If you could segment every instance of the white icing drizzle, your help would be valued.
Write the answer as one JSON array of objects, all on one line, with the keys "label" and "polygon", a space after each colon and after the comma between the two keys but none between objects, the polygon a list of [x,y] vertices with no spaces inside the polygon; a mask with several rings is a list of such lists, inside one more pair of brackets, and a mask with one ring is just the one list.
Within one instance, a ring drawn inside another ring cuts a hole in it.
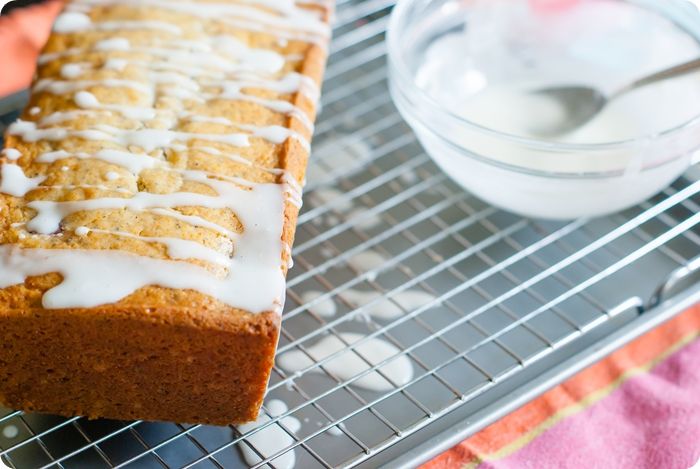
[{"label": "white icing drizzle", "polygon": [[[233,257],[229,273],[224,277],[219,277],[205,269],[189,263],[156,259],[119,251],[60,249],[26,249],[13,245],[1,245],[0,250],[0,289],[23,283],[27,277],[56,272],[64,276],[61,283],[44,294],[41,304],[48,309],[73,308],[88,308],[119,301],[142,287],[153,285],[176,289],[192,289],[214,297],[227,304],[253,312],[259,312],[279,309],[283,301],[284,279],[279,268],[279,257],[275,255],[274,266]],[[237,250],[251,252],[249,248],[238,245]]]},{"label": "white icing drizzle", "polygon": [[[219,94],[204,94],[209,99],[239,100],[252,102],[268,108],[274,111],[291,115],[299,120],[309,131],[313,131],[313,124],[307,114],[298,107],[286,101],[261,98],[241,92],[242,87],[267,89],[281,93],[289,93],[302,92],[314,101],[318,96],[318,89],[313,81],[307,77],[302,78],[299,74],[293,73],[287,75],[280,80],[255,80],[250,77],[246,80],[209,82],[212,86],[220,86],[223,91]],[[50,92],[56,94],[64,94],[80,90],[75,96],[76,104],[83,108],[116,111],[128,118],[146,120],[155,118],[156,112],[151,108],[146,109],[128,106],[100,104],[96,97],[84,89],[101,86],[108,87],[126,87],[153,96],[154,90],[143,83],[127,80],[107,79],[103,80],[63,81],[45,79],[39,81],[36,86],[37,90]],[[149,75],[154,83],[175,85],[178,87],[162,90],[166,94],[186,99],[203,100],[197,92],[200,86],[188,77],[175,73],[154,72]],[[70,66],[78,64],[67,64],[64,68]]]},{"label": "white icing drizzle", "polygon": [[204,80],[203,84],[211,86],[218,86],[223,88],[225,92],[247,88],[261,88],[271,90],[283,94],[289,94],[299,92],[303,93],[314,102],[319,99],[319,92],[318,87],[314,81],[308,77],[295,72],[290,72],[278,80],[261,79],[254,76],[243,74],[238,75],[237,80]]},{"label": "white icing drizzle", "polygon": [[267,168],[257,165],[241,156],[236,154],[229,153],[225,153],[213,147],[201,146],[195,146],[190,149],[211,155],[228,159],[234,162],[242,164],[277,175],[285,173],[285,171],[277,168]]},{"label": "white icing drizzle", "polygon": [[306,347],[306,351],[312,358],[299,350],[287,352],[277,357],[277,362],[281,367],[290,372],[298,372],[313,367],[310,371],[324,373],[322,369],[313,366],[315,362],[325,359],[338,352],[344,351],[336,357],[325,362],[323,368],[342,381],[349,380],[370,368],[369,364],[375,365],[393,357],[396,358],[379,368],[383,374],[391,380],[393,384],[376,372],[371,372],[352,382],[352,385],[379,392],[388,391],[409,382],[413,376],[413,370],[410,360],[397,348],[393,345],[380,339],[374,338],[367,339],[352,350],[348,349],[346,343],[352,344],[364,338],[363,334],[349,333],[326,336],[314,345]]},{"label": "white icing drizzle", "polygon": [[54,24],[53,31],[59,33],[70,33],[90,30],[107,31],[132,30],[155,30],[161,32],[165,32],[177,35],[182,35],[181,29],[175,25],[160,21],[143,20],[139,21],[111,21],[94,23],[89,16],[83,13],[72,11],[67,11],[58,16]]},{"label": "white icing drizzle", "polygon": [[70,63],[62,65],[60,72],[61,76],[66,79],[73,79],[77,78],[83,74],[86,68],[90,64],[80,63]]},{"label": "white icing drizzle", "polygon": [[34,87],[35,92],[46,91],[55,94],[62,95],[92,87],[129,88],[142,93],[149,95],[153,93],[152,87],[138,81],[119,79],[87,80],[78,81],[74,80],[70,81],[65,81],[50,79],[42,79],[37,82]]},{"label": "white icing drizzle", "polygon": [[297,140],[302,146],[306,152],[310,152],[310,143],[307,139],[297,132],[284,127],[275,125],[267,126],[255,126],[247,124],[237,123],[233,125],[250,133],[254,136],[264,139],[275,144],[281,144],[291,138]]},{"label": "white icing drizzle", "polygon": [[37,188],[47,178],[44,176],[39,176],[32,178],[27,177],[20,166],[13,164],[2,164],[0,167],[0,192],[6,194],[16,197],[23,197],[28,193]]},{"label": "white icing drizzle", "polygon": [[226,236],[230,239],[235,239],[238,235],[234,232],[223,227],[215,223],[198,216],[189,215],[185,215],[171,209],[157,208],[153,208],[144,211],[160,215],[169,217],[188,224],[192,226],[206,228]]},{"label": "white icing drizzle", "polygon": [[66,111],[64,112],[56,112],[49,115],[43,118],[39,121],[39,125],[44,126],[49,126],[64,122],[73,120],[78,118],[81,116],[88,115],[88,113],[83,111]]},{"label": "white icing drizzle", "polygon": [[296,106],[287,101],[261,98],[256,96],[245,94],[235,88],[228,89],[224,87],[222,93],[217,95],[213,94],[204,94],[209,100],[238,100],[251,102],[270,109],[276,112],[281,113],[288,114],[296,118],[308,129],[312,130],[314,126],[309,117]]},{"label": "white icing drizzle", "polygon": [[[145,192],[137,192],[130,198],[101,198],[64,202],[37,200],[29,202],[27,206],[38,212],[27,225],[30,230],[42,234],[48,234],[58,231],[61,221],[67,216],[80,211],[115,209],[131,209],[137,211],[153,208],[173,208],[185,206],[199,206],[214,209],[229,209],[236,213],[247,231],[256,231],[261,238],[269,237],[266,228],[261,226],[257,219],[263,218],[256,205],[256,197],[270,203],[275,193],[282,195],[282,187],[276,184],[256,184],[241,180],[236,182],[249,184],[253,187],[243,189],[229,182],[208,178],[205,174],[195,171],[184,171],[190,179],[205,183],[216,190],[219,195],[215,196],[186,192],[175,192],[167,194],[156,194]],[[278,262],[281,249],[281,241],[279,241]],[[271,226],[280,225],[281,234],[281,222],[279,221]],[[280,206],[284,197],[280,197]]]},{"label": "white icing drizzle", "polygon": [[[141,129],[135,130],[121,129],[104,125],[96,125],[94,129],[79,131],[57,127],[42,129],[38,128],[35,123],[27,121],[21,121],[11,125],[8,131],[13,135],[20,135],[27,141],[38,141],[33,139],[61,140],[68,136],[75,136],[91,140],[106,140],[126,146],[135,145],[140,147],[149,152],[157,148],[179,148],[174,142],[183,140],[202,139],[242,147],[249,146],[248,135],[239,133],[209,134],[202,134],[156,129]],[[281,126],[257,126],[236,123],[231,125],[247,132],[252,136],[262,138],[274,144],[284,143],[289,137],[298,141],[306,151],[310,151],[310,143],[306,138],[297,132]],[[140,118],[144,120],[149,120],[155,118],[155,110],[125,106],[107,105],[102,108],[108,110],[115,110],[130,118]],[[86,111],[55,112],[45,117],[40,123],[50,125],[74,119],[82,115],[92,115]],[[76,100],[83,106],[94,106],[95,101],[85,96],[95,97],[89,93],[85,94],[77,93]]]},{"label": "white icing drizzle", "polygon": [[[135,153],[118,150],[101,150],[93,154],[81,152],[71,153],[64,150],[42,153],[35,161],[42,163],[51,163],[68,158],[87,159],[98,159],[124,168],[133,174],[138,175],[144,170],[159,167],[166,167],[163,162],[144,153]],[[302,188],[290,172],[276,168],[266,168],[254,166],[259,169],[264,170],[272,174],[282,175],[284,192],[287,197],[288,202],[300,208],[302,204]],[[173,171],[189,177],[193,177],[201,181],[201,175],[212,176],[240,184],[245,182],[238,179],[227,178],[221,175],[215,175],[206,173],[168,168],[169,171]],[[201,151],[207,150],[215,155],[223,155],[217,149],[204,147],[197,147]],[[235,155],[228,155],[235,161],[244,163],[253,166],[249,161]]]},{"label": "white icing drizzle", "polygon": [[[39,58],[39,63],[44,64],[56,59],[85,54],[87,52],[125,52],[148,55],[159,58],[164,60],[151,65],[155,68],[159,67],[176,66],[182,71],[183,64],[190,66],[202,67],[200,74],[213,70],[222,72],[253,72],[267,74],[278,73],[285,64],[285,57],[272,50],[251,48],[234,37],[218,36],[198,40],[188,44],[174,41],[148,46],[137,45],[132,47],[129,41],[124,38],[113,38],[97,42],[91,49],[71,48],[59,52],[42,54]],[[148,66],[148,62],[135,62],[142,66]]]},{"label": "white icing drizzle", "polygon": [[[281,37],[287,37],[314,42],[329,38],[330,32],[328,25],[312,12],[304,9],[293,7],[287,8],[283,11],[279,8],[275,8],[279,14],[275,14],[261,9],[240,4],[226,3],[212,3],[189,1],[151,0],[76,0],[76,4],[99,5],[106,5],[119,4],[143,7],[153,7],[208,19],[218,20],[238,28],[275,34]],[[272,4],[285,2],[268,2]]]},{"label": "white icing drizzle", "polygon": [[123,71],[129,63],[129,61],[125,59],[117,58],[108,58],[103,65],[103,69],[108,70]]},{"label": "white icing drizzle", "polygon": [[283,181],[285,184],[285,193],[287,196],[290,203],[298,208],[301,208],[303,204],[302,192],[302,188],[294,176],[290,172],[285,171],[283,175]]},{"label": "white icing drizzle", "polygon": [[169,33],[175,35],[182,35],[182,30],[175,25],[166,22],[147,20],[141,20],[139,21],[114,21],[102,22],[94,24],[94,29],[105,31],[134,30],[151,30]]},{"label": "white icing drizzle", "polygon": [[[215,250],[193,240],[84,226],[75,228],[75,236],[126,238],[163,246],[169,259],[158,259],[117,250],[31,249],[13,245],[0,245],[0,288],[22,283],[29,276],[58,272],[64,280],[45,294],[42,301],[46,308],[91,307],[119,300],[148,285],[196,290],[234,307],[254,312],[281,310],[284,294],[283,258],[291,261],[291,248],[281,240],[285,203],[301,207],[301,186],[288,171],[260,166],[240,155],[199,143],[208,142],[242,148],[250,146],[250,138],[260,138],[277,146],[293,138],[308,152],[308,138],[288,128],[276,125],[254,125],[214,115],[200,115],[166,106],[160,111],[160,99],[247,101],[295,118],[312,131],[311,118],[300,108],[283,99],[261,98],[247,90],[262,89],[281,95],[301,93],[312,101],[318,100],[319,88],[312,79],[297,73],[280,74],[287,58],[273,50],[249,47],[234,36],[220,36],[194,39],[162,39],[157,34],[134,36],[137,40],[108,35],[86,49],[77,48],[41,55],[40,63],[87,54],[105,57],[101,67],[107,77],[92,80],[93,63],[78,62],[64,63],[59,70],[60,78],[43,78],[35,84],[34,91],[73,96],[76,108],[44,115],[39,122],[17,121],[7,131],[27,142],[58,141],[75,138],[100,142],[102,149],[92,152],[57,150],[41,153],[34,161],[49,164],[66,159],[98,159],[137,175],[150,168],[178,173],[183,179],[208,185],[217,195],[183,192],[159,194],[93,184],[41,186],[46,176],[27,177],[21,167],[5,162],[1,166],[0,192],[20,198],[35,189],[52,190],[88,188],[104,191],[101,196],[84,200],[33,200],[25,205],[34,212],[21,236],[62,236],[62,221],[74,213],[97,210],[127,210],[167,217],[197,228],[207,229],[225,237]],[[208,19],[251,31],[271,32],[284,41],[291,39],[325,44],[329,32],[320,12],[301,8],[290,1],[265,0],[228,3],[152,0],[76,0],[57,18],[53,31],[62,34],[89,32],[150,31],[183,37],[185,31],[175,24],[152,20],[93,21],[89,15],[92,7],[120,4],[136,8],[151,7]],[[196,152],[244,164],[276,176],[278,183],[256,183],[237,177],[172,167],[167,160],[148,154],[165,148],[178,152]],[[146,96],[149,105],[132,106],[99,102],[93,88],[125,88]],[[231,211],[243,226],[242,234],[209,219],[179,212],[183,206]],[[79,130],[59,124],[112,112],[135,122],[126,129],[104,124],[80,125]],[[173,129],[180,120],[227,126],[221,133],[201,133]],[[122,176],[117,171],[106,171],[101,178],[114,182]],[[22,155],[9,148],[2,153],[11,162]],[[128,67],[136,67],[146,73],[119,76]],[[158,119],[151,129],[144,123]]]},{"label": "white icing drizzle", "polygon": [[74,97],[74,101],[79,107],[84,108],[92,108],[99,107],[100,103],[94,94],[86,91],[78,91]]},{"label": "white icing drizzle", "polygon": [[290,138],[296,139],[304,148],[307,152],[310,151],[310,142],[303,136],[297,132],[281,126],[256,126],[248,124],[235,123],[226,118],[210,116],[195,115],[187,113],[181,115],[181,117],[192,122],[211,123],[230,126],[234,126],[240,129],[248,131],[254,136],[262,138],[275,144],[280,144]]},{"label": "white icing drizzle", "polygon": [[286,257],[287,261],[287,269],[291,269],[294,265],[294,261],[292,257],[292,251],[291,246],[287,243],[283,243],[283,257]]},{"label": "white icing drizzle", "polygon": [[25,141],[34,142],[41,140],[63,140],[69,137],[77,137],[90,140],[108,141],[125,147],[136,146],[147,152],[151,152],[157,148],[179,148],[183,146],[173,143],[177,141],[185,141],[194,139],[211,141],[241,147],[249,146],[248,136],[244,134],[231,133],[223,134],[203,134],[184,132],[162,129],[121,129],[106,125],[96,125],[94,129],[78,130],[57,127],[38,129],[35,123],[27,121],[20,121],[13,123],[7,130],[12,135],[21,136]]},{"label": "white icing drizzle", "polygon": [[126,168],[132,173],[137,175],[145,169],[155,168],[160,161],[146,154],[132,153],[119,150],[101,150],[93,155],[81,152],[75,153],[70,153],[63,150],[58,151],[48,152],[39,155],[36,161],[42,163],[51,163],[61,160],[71,158],[85,159],[96,158],[112,164]]},{"label": "white icing drizzle", "polygon": [[[74,101],[80,108],[95,111],[113,111],[118,113],[129,119],[142,120],[153,120],[157,115],[157,111],[152,108],[143,108],[131,106],[108,104],[102,104],[92,93],[85,91],[78,91],[74,97]],[[49,120],[52,116],[62,114],[68,116],[73,115],[70,111],[63,113],[55,113],[46,117],[41,121],[42,125],[50,124]],[[85,111],[77,114],[92,115],[93,112]]]},{"label": "white icing drizzle", "polygon": [[[293,13],[296,8],[295,1],[291,0],[239,0],[239,3],[243,3],[251,5],[256,5],[263,6],[270,9],[276,10],[278,13],[285,14]],[[314,15],[319,18],[318,12],[304,11],[306,15]]]},{"label": "white icing drizzle", "polygon": [[[80,227],[76,230],[76,234],[83,236],[91,232],[104,234],[140,240],[146,242],[164,244],[167,248],[169,257],[173,259],[196,259],[211,263],[228,267],[230,260],[229,256],[213,249],[207,247],[197,242],[170,237],[152,237],[137,235],[125,232],[104,230],[84,227]],[[78,233],[80,228],[84,234]]]},{"label": "white icing drizzle", "polygon": [[58,16],[55,21],[53,27],[53,31],[57,33],[68,33],[80,31],[91,26],[92,24],[90,17],[83,13],[73,12],[67,12]]},{"label": "white icing drizzle", "polygon": [[[284,64],[285,58],[273,51],[250,48],[235,38],[220,36],[182,45],[188,48],[178,48],[178,43],[169,42],[168,47],[132,47],[128,40],[123,38],[111,38],[98,42],[93,49],[98,52],[115,51],[142,53],[164,58],[167,62],[151,61],[139,61],[134,63],[152,70],[167,69],[183,74],[153,72],[149,74],[151,82],[175,84],[180,87],[164,90],[167,94],[185,99],[202,99],[196,92],[200,86],[190,78],[192,66],[206,70],[212,67],[227,74],[205,84],[219,88],[221,93],[203,95],[209,100],[221,99],[249,101],[268,108],[275,112],[288,114],[296,118],[309,129],[313,131],[313,124],[307,114],[298,107],[287,101],[261,98],[241,92],[246,87],[267,89],[281,93],[301,92],[314,102],[318,100],[319,89],[313,80],[298,73],[290,73],[277,80],[263,78],[249,73],[276,73]],[[128,80],[105,79],[97,81],[91,80],[63,82],[56,80],[41,80],[35,89],[61,94],[97,86],[114,87],[128,87],[153,96],[153,87],[140,82]],[[45,54],[38,59],[40,63],[67,56],[83,54],[83,49],[69,49],[59,53]],[[122,69],[127,65],[123,62],[117,62],[116,69]],[[105,66],[115,67],[114,63],[107,62]]]},{"label": "white icing drizzle", "polygon": [[14,161],[18,160],[21,156],[21,152],[20,152],[16,149],[12,148],[8,148],[1,151],[2,155],[9,160]]},{"label": "white icing drizzle", "polygon": [[192,122],[203,123],[210,123],[230,126],[234,125],[232,121],[226,118],[221,117],[211,116],[198,115],[187,113],[183,113],[179,115],[181,119],[188,120]]},{"label": "white icing drizzle", "polygon": [[99,51],[129,51],[131,45],[129,40],[125,38],[114,37],[97,42],[94,47],[94,50]]},{"label": "white icing drizzle", "polygon": [[[63,275],[65,281],[44,295],[44,306],[58,308],[71,306],[88,307],[115,301],[146,285],[154,284],[174,288],[191,288],[211,295],[233,306],[256,312],[281,305],[284,283],[280,263],[283,199],[280,186],[275,184],[253,184],[252,189],[240,189],[227,182],[207,179],[207,183],[216,189],[220,196],[216,197],[187,193],[160,194],[136,193],[130,198],[99,198],[73,202],[33,201],[27,205],[38,213],[27,225],[28,230],[42,234],[49,234],[59,230],[61,220],[70,214],[85,210],[130,208],[136,210],[193,205],[215,208],[231,208],[245,226],[245,235],[227,234],[235,239],[235,256],[225,261],[229,272],[224,279],[210,278],[196,266],[186,265],[167,267],[161,261],[125,253],[98,251],[53,250],[49,251],[19,248],[14,246],[0,246],[0,266],[6,267],[0,275],[0,288],[24,281],[26,276],[55,271]],[[168,238],[153,238],[145,240],[164,243],[176,258],[199,258],[212,261],[212,254],[205,255],[202,248],[193,249],[193,245]],[[139,273],[112,290],[105,284],[89,282],[89,276],[97,273],[98,265],[93,258],[104,259],[109,258],[110,271],[104,282],[117,282],[123,276],[128,276],[127,268],[137,266]],[[22,192],[26,185],[16,186],[18,178],[12,174],[13,187],[3,187],[3,193]],[[85,282],[92,283],[95,288],[88,291],[77,287]],[[191,178],[197,178],[198,171],[186,171]],[[258,204],[270,208],[270,212],[258,210]],[[175,272],[187,276],[188,280],[176,278]],[[41,181],[31,180],[29,190]],[[36,262],[45,257],[51,258],[51,262]],[[225,258],[217,256],[216,260],[220,265]],[[276,244],[280,246],[277,250],[269,249]],[[13,165],[3,165],[5,171]],[[269,298],[275,298],[272,306],[269,302]]]}]

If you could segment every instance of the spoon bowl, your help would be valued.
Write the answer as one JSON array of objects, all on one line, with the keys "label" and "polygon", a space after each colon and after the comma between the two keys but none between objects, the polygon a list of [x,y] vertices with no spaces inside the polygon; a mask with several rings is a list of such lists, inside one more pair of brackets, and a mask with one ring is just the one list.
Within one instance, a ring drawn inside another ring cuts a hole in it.
[{"label": "spoon bowl", "polygon": [[612,100],[630,91],[659,82],[700,71],[700,58],[692,60],[646,76],[631,83],[608,96],[596,89],[585,86],[560,86],[540,89],[532,92],[533,95],[552,101],[558,104],[562,111],[563,118],[558,120],[553,124],[542,125],[542,123],[531,126],[531,132],[541,137],[552,137],[568,133],[580,127],[590,121]]},{"label": "spoon bowl", "polygon": [[539,97],[555,101],[561,108],[564,119],[558,119],[554,124],[550,122],[546,124],[532,125],[530,130],[536,135],[544,137],[551,137],[568,133],[580,127],[589,121],[601,111],[608,104],[608,98],[601,92],[593,88],[582,86],[565,86],[538,90],[533,93]]}]

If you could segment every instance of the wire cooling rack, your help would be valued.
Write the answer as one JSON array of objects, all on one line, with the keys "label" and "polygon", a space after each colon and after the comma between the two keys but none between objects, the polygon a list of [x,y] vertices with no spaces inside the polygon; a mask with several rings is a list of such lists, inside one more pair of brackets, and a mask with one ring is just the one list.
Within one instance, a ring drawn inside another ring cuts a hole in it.
[{"label": "wire cooling rack", "polygon": [[[294,374],[275,366],[268,396],[285,402],[290,410],[272,418],[267,410],[265,422],[244,434],[234,427],[58,418],[0,409],[0,456],[4,464],[17,468],[186,467],[244,467],[240,449],[246,447],[260,466],[287,468],[293,451],[297,467],[413,466],[455,443],[607,353],[700,299],[697,270],[700,265],[700,177],[692,170],[659,195],[638,206],[611,217],[558,223],[528,220],[491,207],[455,186],[429,159],[395,111],[387,91],[384,35],[392,0],[339,0],[335,35],[306,190],[304,211],[300,216],[279,352],[300,352],[310,364]],[[308,350],[321,339],[349,332],[391,343],[401,352],[384,360],[370,362],[354,351],[359,341],[319,360]],[[341,353],[355,354],[362,371],[347,380],[332,374],[330,363]],[[399,358],[410,361],[414,377],[399,384],[385,373],[386,365]],[[378,393],[355,385],[357,381],[372,374],[389,389]],[[387,300],[399,317],[379,319],[367,312]],[[272,430],[281,447],[262,447],[255,436]],[[407,304],[401,293],[421,291],[422,305]],[[359,305],[349,291],[360,291],[373,298],[373,303]],[[5,101],[3,113],[21,106],[21,96]],[[327,313],[332,300],[336,314]],[[5,124],[15,116],[6,113]]]}]

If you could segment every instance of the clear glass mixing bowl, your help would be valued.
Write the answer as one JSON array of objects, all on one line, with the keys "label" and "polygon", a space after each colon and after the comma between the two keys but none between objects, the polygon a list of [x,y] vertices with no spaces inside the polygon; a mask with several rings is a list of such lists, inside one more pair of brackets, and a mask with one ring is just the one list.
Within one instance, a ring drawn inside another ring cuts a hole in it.
[{"label": "clear glass mixing bowl", "polygon": [[[426,51],[444,35],[473,27],[471,11],[480,0],[400,0],[394,10],[388,32],[390,90],[400,113],[413,129],[426,151],[447,174],[466,189],[492,204],[516,213],[538,218],[567,219],[611,213],[636,204],[663,189],[700,158],[700,108],[691,117],[676,126],[631,139],[598,143],[562,143],[518,136],[480,125],[461,116],[417,84],[416,78]],[[648,10],[671,21],[700,44],[700,12],[691,2],[683,0],[588,0],[593,1],[621,3]],[[528,8],[534,0],[490,0],[510,4],[514,8]],[[462,60],[468,51],[453,48],[455,60]],[[497,28],[483,28],[483,40],[488,35],[499,34]]]}]

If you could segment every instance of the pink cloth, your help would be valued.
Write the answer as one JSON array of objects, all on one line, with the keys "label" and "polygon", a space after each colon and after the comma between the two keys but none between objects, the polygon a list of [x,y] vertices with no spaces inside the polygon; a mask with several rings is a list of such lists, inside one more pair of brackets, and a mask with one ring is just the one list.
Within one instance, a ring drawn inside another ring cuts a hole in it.
[{"label": "pink cloth", "polygon": [[511,456],[492,463],[484,463],[479,467],[498,469],[548,468],[597,469],[633,468],[638,469],[687,469],[700,459],[700,341],[697,340],[671,356],[650,372],[630,379],[608,396],[584,411],[562,421]]}]

